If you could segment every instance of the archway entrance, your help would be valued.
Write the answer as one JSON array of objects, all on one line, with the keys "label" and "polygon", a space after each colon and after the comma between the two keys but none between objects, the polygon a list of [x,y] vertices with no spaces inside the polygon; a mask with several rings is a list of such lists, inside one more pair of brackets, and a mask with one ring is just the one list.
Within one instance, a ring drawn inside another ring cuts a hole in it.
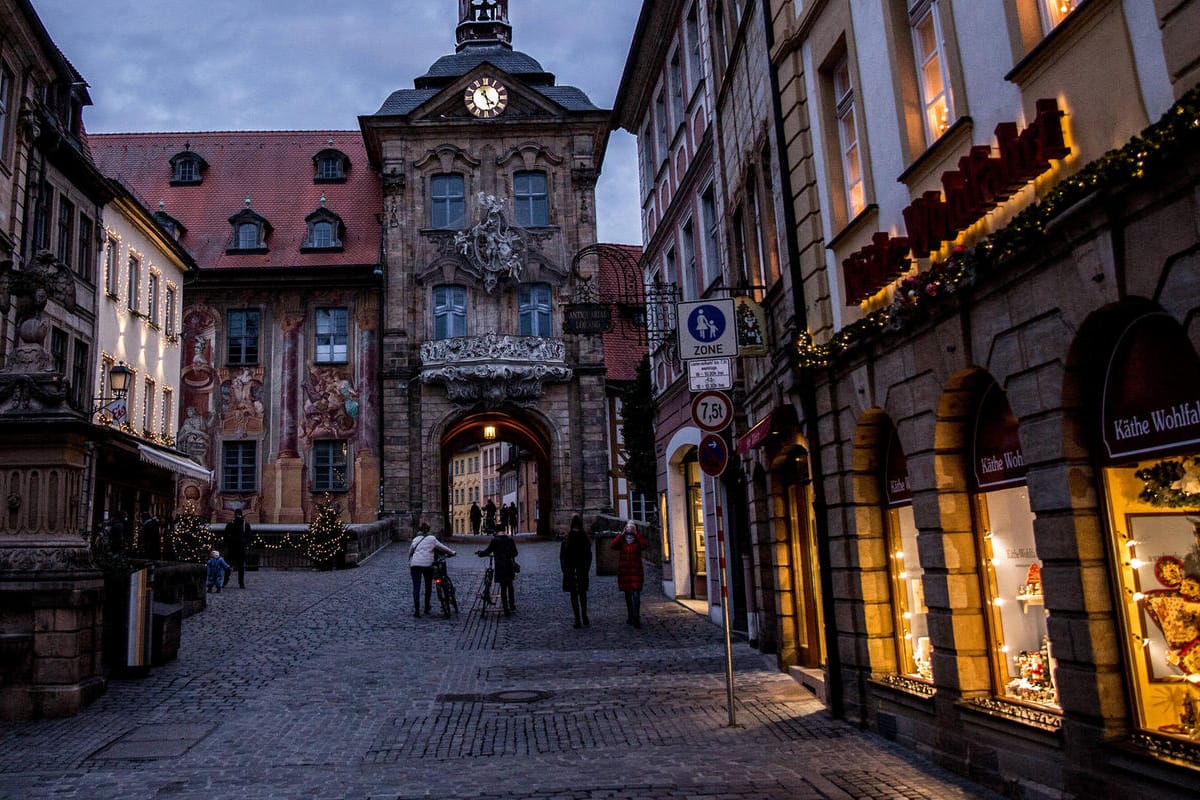
[{"label": "archway entrance", "polygon": [[[494,410],[466,414],[449,425],[441,437],[440,450],[440,507],[445,531],[452,533],[471,533],[465,514],[474,499],[484,508],[490,498],[497,507],[510,502],[516,505],[515,530],[550,535],[552,528],[553,496],[550,472],[551,457],[549,435],[534,421],[523,414]],[[475,463],[482,481],[485,474],[491,483],[479,483],[477,493],[464,492],[456,486],[456,478],[462,478],[460,465]],[[503,458],[492,457],[485,463],[484,453],[504,454]],[[478,462],[470,461],[472,449],[479,452]],[[510,448],[491,448],[506,443]]]}]

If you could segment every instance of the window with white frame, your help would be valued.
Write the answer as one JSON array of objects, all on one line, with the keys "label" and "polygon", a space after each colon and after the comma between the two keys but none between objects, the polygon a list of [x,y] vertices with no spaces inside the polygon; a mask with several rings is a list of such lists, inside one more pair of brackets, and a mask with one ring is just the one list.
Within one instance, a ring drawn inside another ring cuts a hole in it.
[{"label": "window with white frame", "polygon": [[316,362],[321,363],[345,363],[348,358],[348,308],[317,308],[316,313]]},{"label": "window with white frame", "polygon": [[313,443],[313,457],[312,478],[313,492],[346,492],[349,486],[348,477],[349,464],[348,453],[348,443],[344,440],[321,440]]},{"label": "window with white frame", "polygon": [[519,171],[514,174],[513,184],[514,198],[514,210],[516,225],[523,227],[543,227],[549,225],[548,194],[548,183],[546,173],[541,171]]},{"label": "window with white frame", "polygon": [[160,277],[156,272],[152,271],[148,274],[147,295],[147,315],[151,324],[158,324],[158,315],[159,291]]},{"label": "window with white frame", "polygon": [[164,327],[166,335],[169,337],[177,335],[176,317],[177,315],[177,289],[169,284],[166,289],[165,298],[165,310]]},{"label": "window with white frame", "polygon": [[832,73],[844,193],[848,216],[851,220],[865,208],[865,191],[857,129],[854,91],[851,80],[848,57],[843,56]]},{"label": "window with white frame", "polygon": [[941,25],[939,17],[937,0],[919,0],[910,6],[910,17],[918,81],[923,111],[926,144],[931,145],[951,126],[954,116],[946,63],[943,54]]},{"label": "window with white frame", "polygon": [[128,260],[127,303],[127,308],[132,312],[137,314],[139,306],[139,295],[141,264],[137,256],[131,255]]},{"label": "window with white frame", "polygon": [[224,441],[223,445],[222,458],[222,478],[221,487],[223,492],[236,493],[249,493],[257,490],[257,443],[253,441]]},{"label": "window with white frame", "polygon": [[1079,4],[1080,0],[1039,0],[1039,6],[1041,14],[1044,32],[1048,33],[1056,27],[1074,11]]},{"label": "window with white frame", "polygon": [[105,244],[105,290],[107,295],[116,298],[118,293],[119,277],[118,259],[119,245],[116,239],[108,237]]},{"label": "window with white frame", "polygon": [[548,284],[537,283],[535,284],[522,284],[518,291],[519,330],[521,336],[551,337],[551,289]]},{"label": "window with white frame", "polygon": [[465,220],[465,178],[460,174],[442,174],[431,176],[430,183],[431,225],[435,228],[454,228],[462,226]]},{"label": "window with white frame", "polygon": [[462,337],[467,335],[467,326],[466,311],[467,295],[465,287],[456,285],[444,285],[433,288],[434,338],[439,339]]}]

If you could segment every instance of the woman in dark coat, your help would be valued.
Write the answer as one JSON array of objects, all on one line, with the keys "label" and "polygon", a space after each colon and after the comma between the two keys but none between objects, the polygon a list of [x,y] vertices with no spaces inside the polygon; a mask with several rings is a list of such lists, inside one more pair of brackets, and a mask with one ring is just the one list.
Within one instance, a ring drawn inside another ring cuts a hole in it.
[{"label": "woman in dark coat", "polygon": [[515,542],[512,537],[505,535],[501,532],[496,532],[487,548],[475,552],[479,557],[494,556],[494,578],[500,586],[502,605],[505,616],[511,616],[515,609],[514,579],[517,570],[516,559],[518,552]]},{"label": "woman in dark coat", "polygon": [[639,531],[634,522],[628,521],[621,534],[611,542],[610,548],[619,551],[618,568],[618,588],[624,593],[628,612],[627,623],[640,629],[640,596],[644,581],[644,572],[641,554],[648,546],[646,539]]},{"label": "woman in dark coat", "polygon": [[574,628],[590,625],[587,607],[587,596],[592,558],[592,542],[584,528],[581,516],[575,513],[572,518],[569,530],[560,547],[560,562],[563,577],[562,590],[570,593],[571,606],[574,616]]}]

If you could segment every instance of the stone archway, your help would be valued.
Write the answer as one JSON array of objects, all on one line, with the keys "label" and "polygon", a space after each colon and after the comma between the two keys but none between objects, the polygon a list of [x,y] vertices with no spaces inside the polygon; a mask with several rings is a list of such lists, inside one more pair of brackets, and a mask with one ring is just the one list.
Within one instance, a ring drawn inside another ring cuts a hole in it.
[{"label": "stone archway", "polygon": [[453,454],[468,446],[488,442],[484,429],[494,429],[494,440],[512,443],[530,452],[535,460],[538,487],[537,500],[537,534],[547,536],[553,531],[554,500],[551,481],[552,439],[541,423],[528,413],[516,410],[488,410],[465,413],[449,421],[440,435],[439,449],[438,492],[437,512],[443,521],[449,517],[448,465]]}]

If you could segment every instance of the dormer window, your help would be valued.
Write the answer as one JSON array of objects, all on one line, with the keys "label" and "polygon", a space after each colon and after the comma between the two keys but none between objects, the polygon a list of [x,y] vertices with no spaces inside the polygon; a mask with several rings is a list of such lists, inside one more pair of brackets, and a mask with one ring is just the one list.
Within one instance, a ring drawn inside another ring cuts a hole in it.
[{"label": "dormer window", "polygon": [[176,219],[171,216],[162,209],[164,204],[160,203],[160,210],[154,213],[153,218],[175,241],[179,241],[186,231],[186,227]]},{"label": "dormer window", "polygon": [[268,221],[263,217],[255,212],[247,205],[246,209],[228,219],[233,228],[233,236],[227,252],[233,254],[251,254],[268,252],[265,240],[270,233],[272,229]]},{"label": "dormer window", "polygon": [[347,156],[341,151],[331,148],[327,148],[314,155],[313,160],[315,170],[314,183],[344,183],[346,179],[346,174],[350,166],[350,162]]},{"label": "dormer window", "polygon": [[172,157],[169,162],[172,168],[171,186],[190,185],[199,185],[202,181],[202,174],[208,167],[207,162],[197,153],[185,148],[186,149]]},{"label": "dormer window", "polygon": [[339,252],[343,250],[342,238],[344,231],[344,226],[340,217],[324,206],[324,198],[322,198],[322,206],[305,218],[307,232],[304,242],[301,247],[301,252]]}]

